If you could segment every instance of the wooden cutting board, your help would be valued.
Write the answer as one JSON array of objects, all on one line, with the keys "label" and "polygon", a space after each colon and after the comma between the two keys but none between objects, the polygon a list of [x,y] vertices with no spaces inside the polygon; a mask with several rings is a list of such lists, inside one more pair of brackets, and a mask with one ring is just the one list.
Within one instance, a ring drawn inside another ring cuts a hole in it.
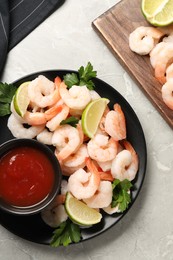
[{"label": "wooden cutting board", "polygon": [[128,43],[129,35],[133,30],[139,26],[144,25],[148,25],[143,16],[140,9],[141,0],[123,0],[117,4],[104,13],[92,22],[92,26],[98,34],[103,40],[121,64],[129,73],[136,82],[141,88],[169,125],[173,128],[173,110],[170,110],[163,102],[161,94],[161,85],[154,77],[154,71],[150,63],[149,56],[141,56],[134,53],[130,50]]}]

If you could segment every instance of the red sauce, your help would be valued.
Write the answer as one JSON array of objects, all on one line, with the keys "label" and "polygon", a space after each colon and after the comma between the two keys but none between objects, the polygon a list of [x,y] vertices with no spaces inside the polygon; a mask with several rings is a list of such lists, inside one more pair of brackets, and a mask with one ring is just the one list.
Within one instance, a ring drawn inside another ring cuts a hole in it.
[{"label": "red sauce", "polygon": [[13,149],[3,156],[0,160],[0,197],[9,204],[21,207],[30,206],[35,204],[43,200],[50,192],[52,188],[54,180],[54,171],[53,167],[51,163],[44,153],[35,148],[29,147],[19,147],[14,149]]}]

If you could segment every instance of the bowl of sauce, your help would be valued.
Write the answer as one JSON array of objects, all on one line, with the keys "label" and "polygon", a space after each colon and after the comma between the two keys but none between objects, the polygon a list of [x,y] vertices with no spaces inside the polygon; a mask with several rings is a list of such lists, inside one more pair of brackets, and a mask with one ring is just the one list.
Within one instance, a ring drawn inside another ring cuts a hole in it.
[{"label": "bowl of sauce", "polygon": [[52,150],[47,146],[33,139],[27,139],[13,139],[4,143],[0,147],[0,208],[10,213],[21,215],[35,214],[39,212],[49,204],[55,197],[58,193],[60,188],[62,175],[60,165]]}]

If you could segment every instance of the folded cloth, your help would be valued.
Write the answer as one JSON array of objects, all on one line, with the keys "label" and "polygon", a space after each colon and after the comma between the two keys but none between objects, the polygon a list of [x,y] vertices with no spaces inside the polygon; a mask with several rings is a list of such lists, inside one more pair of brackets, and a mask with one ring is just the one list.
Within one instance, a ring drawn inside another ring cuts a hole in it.
[{"label": "folded cloth", "polygon": [[9,45],[9,49],[11,49],[20,41],[25,37],[44,20],[53,12],[64,3],[65,0],[9,0],[10,23]]},{"label": "folded cloth", "polygon": [[5,63],[6,57],[8,51],[8,47],[9,29],[9,12],[8,1],[6,0],[1,0],[0,3],[0,74]]},{"label": "folded cloth", "polygon": [[7,53],[10,50],[16,45],[42,22],[59,7],[66,1],[64,0],[0,0],[0,74],[1,74],[5,61]]}]

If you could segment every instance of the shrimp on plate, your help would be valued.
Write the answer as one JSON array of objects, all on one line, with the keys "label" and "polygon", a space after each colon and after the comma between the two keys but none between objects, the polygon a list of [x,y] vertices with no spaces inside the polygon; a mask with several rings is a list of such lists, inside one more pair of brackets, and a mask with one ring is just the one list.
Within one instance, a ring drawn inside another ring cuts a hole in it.
[{"label": "shrimp on plate", "polygon": [[[88,167],[91,169],[87,169],[90,171],[85,171],[84,169],[80,169],[75,172],[71,175],[70,176],[68,180],[68,189],[76,198],[80,200],[89,198],[93,196],[97,190],[100,184],[100,176],[96,166],[91,162],[92,163],[92,167]],[[90,159],[86,159],[86,166],[88,164],[87,160],[89,160]]]},{"label": "shrimp on plate", "polygon": [[114,160],[113,160],[111,169],[111,173],[113,177],[118,179],[121,181],[125,180],[123,179],[129,179],[127,180],[132,181],[135,177],[137,173],[138,169],[138,163],[139,165],[138,158],[136,152],[132,146],[128,141],[125,141],[123,142],[125,149],[118,153]]},{"label": "shrimp on plate", "polygon": [[41,212],[41,217],[45,223],[51,227],[55,228],[57,227],[63,222],[67,220],[68,216],[66,212],[63,204],[65,201],[65,195],[59,194],[61,195],[57,195],[53,201],[43,210]]},{"label": "shrimp on plate", "polygon": [[54,131],[60,126],[61,121],[66,119],[69,113],[69,107],[64,104],[63,104],[59,106],[59,112],[50,120],[46,123],[46,127],[50,129],[49,130],[53,132]]},{"label": "shrimp on plate", "polygon": [[66,160],[64,160],[61,166],[63,173],[63,174],[68,176],[75,172],[76,171],[81,168],[84,168],[86,165],[86,158],[88,157],[88,153],[86,144],[83,143],[78,149],[75,153],[71,154]]},{"label": "shrimp on plate", "polygon": [[109,111],[106,116],[105,121],[105,130],[114,140],[118,141],[126,138],[126,126],[125,117],[120,105],[119,104],[115,104],[114,106],[114,110]]},{"label": "shrimp on plate", "polygon": [[36,137],[37,140],[42,143],[48,145],[52,145],[52,139],[53,133],[49,131],[47,130],[49,129],[44,128],[43,131],[40,132]]},{"label": "shrimp on plate", "polygon": [[62,161],[66,159],[72,154],[77,151],[77,150],[83,142],[83,134],[80,123],[79,125],[78,123],[77,128],[73,127],[70,125],[63,125],[56,129],[53,133],[52,140],[52,144],[56,147],[55,154],[56,155],[58,160],[62,163]]},{"label": "shrimp on plate", "polygon": [[30,139],[34,138],[44,129],[45,125],[34,126],[30,126],[26,128],[24,125],[27,123],[26,121],[19,119],[16,117],[15,117],[13,113],[12,113],[8,119],[8,121],[7,125],[13,136],[17,138],[30,138]]},{"label": "shrimp on plate", "polygon": [[112,139],[114,138],[109,138],[109,136],[106,136],[102,134],[96,134],[93,139],[90,140],[87,144],[88,153],[91,158],[95,160],[100,162],[104,162],[109,161],[114,159],[117,153],[118,146],[118,142],[114,140]]},{"label": "shrimp on plate", "polygon": [[31,101],[35,103],[38,107],[44,108],[48,106],[50,106],[56,103],[60,98],[59,90],[56,84],[48,79],[44,76],[43,75],[39,75],[36,79],[32,80],[28,86],[28,94]]},{"label": "shrimp on plate", "polygon": [[132,51],[137,53],[141,55],[145,55],[149,54],[154,47],[159,41],[161,37],[166,33],[159,30],[161,29],[150,27],[141,26],[137,28],[130,34],[129,39],[129,46]]},{"label": "shrimp on plate", "polygon": [[163,100],[166,105],[172,110],[173,110],[173,78],[172,78],[168,80],[162,87],[161,91]]},{"label": "shrimp on plate", "polygon": [[93,196],[89,198],[83,200],[89,207],[94,208],[102,208],[106,207],[111,204],[112,198],[112,185],[110,181],[100,181],[100,184],[97,190]]},{"label": "shrimp on plate", "polygon": [[67,106],[72,109],[81,110],[85,108],[86,106],[91,100],[90,90],[85,86],[79,86],[73,85],[68,91],[67,87],[63,81],[60,85],[59,89],[60,95],[62,99]]}]

